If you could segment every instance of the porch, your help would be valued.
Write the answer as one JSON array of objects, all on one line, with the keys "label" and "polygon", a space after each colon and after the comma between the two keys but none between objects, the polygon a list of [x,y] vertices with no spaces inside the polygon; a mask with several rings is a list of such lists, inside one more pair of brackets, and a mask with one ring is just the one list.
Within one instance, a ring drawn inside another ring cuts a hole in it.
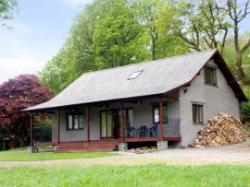
[{"label": "porch", "polygon": [[66,151],[108,151],[117,150],[122,145],[127,146],[131,143],[141,142],[147,144],[147,142],[151,143],[164,142],[167,144],[169,142],[177,142],[181,141],[179,111],[179,105],[178,96],[176,93],[174,97],[166,96],[154,97],[140,98],[128,100],[92,104],[90,105],[74,106],[57,109],[52,111],[53,112],[54,126],[52,130],[52,138],[55,151],[65,152]]}]

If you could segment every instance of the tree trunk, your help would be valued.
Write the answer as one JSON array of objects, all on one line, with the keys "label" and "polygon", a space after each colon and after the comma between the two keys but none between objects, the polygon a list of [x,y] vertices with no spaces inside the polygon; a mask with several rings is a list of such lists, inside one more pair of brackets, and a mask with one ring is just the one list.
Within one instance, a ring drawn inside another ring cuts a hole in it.
[{"label": "tree trunk", "polygon": [[239,81],[244,81],[245,77],[245,73],[242,66],[242,55],[240,51],[236,51],[236,64],[237,78]]},{"label": "tree trunk", "polygon": [[152,43],[151,52],[151,56],[152,60],[156,60],[156,51],[155,47],[156,49],[155,40],[153,36],[152,39]]},{"label": "tree trunk", "polygon": [[242,55],[239,44],[239,31],[237,19],[235,20],[234,21],[234,42],[236,54],[236,72],[238,81],[244,80],[245,76],[245,75],[242,65]]},{"label": "tree trunk", "polygon": [[151,43],[152,41],[151,52],[151,56],[152,60],[156,60],[157,58],[157,52],[156,50],[157,46],[156,42],[158,39],[158,34],[155,27],[153,25],[150,29]]}]

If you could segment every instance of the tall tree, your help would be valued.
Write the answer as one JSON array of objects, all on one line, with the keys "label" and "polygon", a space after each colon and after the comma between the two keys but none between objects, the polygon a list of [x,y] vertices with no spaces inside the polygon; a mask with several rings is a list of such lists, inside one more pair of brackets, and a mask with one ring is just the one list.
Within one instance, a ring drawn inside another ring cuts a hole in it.
[{"label": "tall tree", "polygon": [[15,135],[22,140],[20,142],[27,142],[28,133],[29,115],[31,114],[21,111],[26,108],[46,101],[52,97],[52,93],[47,87],[43,86],[35,75],[21,75],[4,83],[0,87],[0,127],[7,127],[12,130],[9,135]]},{"label": "tall tree", "polygon": [[95,55],[95,61],[99,69],[120,66],[137,62],[144,59],[145,51],[144,53],[145,45],[141,41],[142,31],[142,27],[137,20],[134,13],[134,7],[129,4],[127,0],[110,0],[105,3],[107,8],[103,18],[98,20],[95,25],[95,29],[93,35],[93,51]]},{"label": "tall tree", "polygon": [[157,43],[159,36],[157,29],[156,22],[156,10],[163,2],[163,0],[140,0],[138,1],[137,2],[137,6],[139,11],[137,16],[141,24],[144,25],[145,28],[149,35],[150,40],[150,44],[151,58],[153,60],[157,59]]},{"label": "tall tree", "polygon": [[102,12],[96,11],[96,4],[85,7],[84,9],[75,20],[67,38],[61,50],[49,61],[45,67],[40,73],[40,77],[43,83],[53,89],[55,93],[59,92],[78,77],[84,72],[95,70],[98,68],[95,65],[94,59],[94,55],[92,51],[93,38],[94,26],[97,19],[101,16]]},{"label": "tall tree", "polygon": [[40,74],[41,79],[44,83],[52,88],[55,92],[59,92],[83,73],[86,72],[115,66],[128,64],[137,62],[147,58],[147,48],[144,36],[142,34],[141,27],[134,15],[132,6],[127,0],[96,0],[94,3],[85,8],[83,12],[76,18],[68,37],[63,47],[59,52],[47,65]]},{"label": "tall tree", "polygon": [[168,1],[164,0],[135,0],[135,4],[137,8],[136,14],[139,22],[144,28],[146,35],[148,39],[148,45],[150,49],[150,55],[152,60],[163,58],[167,56],[171,56],[179,54],[184,53],[187,49],[184,42],[183,42],[177,37],[171,33],[169,27],[174,17],[174,11],[173,7]]},{"label": "tall tree", "polygon": [[243,80],[244,83],[245,77],[246,76],[243,67],[243,56],[244,54],[250,46],[250,35],[247,39],[245,43],[242,46],[240,45],[239,28],[240,30],[239,25],[250,13],[250,0],[246,0],[245,5],[244,3],[241,7],[239,4],[238,0],[227,0],[227,8],[228,14],[233,23],[234,39],[234,44],[236,55],[237,80]]},{"label": "tall tree", "polygon": [[227,21],[225,12],[218,1],[214,0],[202,0],[198,2],[194,2],[190,0],[191,1],[178,1],[174,4],[172,4],[175,8],[175,17],[172,23],[172,29],[175,35],[179,37],[187,44],[189,48],[198,51],[209,48],[220,48],[221,52],[223,50],[228,32],[230,26]]},{"label": "tall tree", "polygon": [[198,9],[199,12],[198,15],[200,17],[201,25],[201,32],[204,32],[203,36],[202,36],[204,41],[209,48],[219,48],[222,54],[225,46],[226,38],[227,38],[228,30],[230,29],[230,25],[226,19],[226,13],[224,9],[222,4],[217,0],[205,0],[207,1],[202,1]]}]

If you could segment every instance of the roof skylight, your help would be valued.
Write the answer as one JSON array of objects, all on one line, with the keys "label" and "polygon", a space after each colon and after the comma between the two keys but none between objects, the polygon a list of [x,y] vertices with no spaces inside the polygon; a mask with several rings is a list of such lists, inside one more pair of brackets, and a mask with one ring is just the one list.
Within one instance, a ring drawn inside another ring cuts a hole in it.
[{"label": "roof skylight", "polygon": [[142,70],[141,70],[134,72],[128,79],[128,80],[135,79],[144,71]]}]

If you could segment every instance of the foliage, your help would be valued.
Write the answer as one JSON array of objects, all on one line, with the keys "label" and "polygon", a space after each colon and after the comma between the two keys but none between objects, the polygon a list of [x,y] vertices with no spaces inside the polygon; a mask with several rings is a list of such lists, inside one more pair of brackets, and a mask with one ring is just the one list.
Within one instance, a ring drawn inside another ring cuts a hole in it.
[{"label": "foliage", "polygon": [[246,33],[240,35],[240,27],[239,23],[245,19],[249,14],[249,0],[242,2],[238,0],[225,0],[227,1],[207,0],[196,1],[190,0],[177,0],[173,1],[161,0],[95,0],[92,4],[84,8],[84,9],[76,19],[71,29],[67,39],[61,50],[58,53],[45,67],[40,74],[40,78],[44,84],[50,87],[57,93],[59,92],[76,79],[83,73],[96,70],[129,64],[151,59],[157,59],[180,54],[195,50],[203,50],[213,48],[218,48],[221,52],[232,71],[243,87],[250,85],[250,35]]},{"label": "foliage", "polygon": [[[239,66],[243,66],[244,72],[248,72],[248,63],[244,60],[249,53],[244,40],[239,37],[239,43],[244,51],[240,57],[241,63],[237,54],[234,48],[236,43],[234,37],[232,39],[234,24],[230,18],[230,14],[229,7],[237,11],[241,13],[240,19],[244,19],[243,8],[239,6],[228,6],[237,3],[237,0],[231,1],[202,0],[198,2],[179,0],[174,1],[158,0],[97,0],[85,8],[76,19],[71,29],[67,39],[61,50],[58,53],[46,66],[39,75],[44,84],[50,87],[57,93],[59,92],[76,79],[83,73],[91,71],[134,63],[150,59],[157,59],[185,53],[191,50],[201,50],[211,48],[218,48],[224,55],[235,75],[238,75],[240,70]],[[248,41],[249,35],[244,35],[245,40]],[[247,73],[245,73],[244,80],[248,79]],[[242,65],[236,66],[237,62]]]},{"label": "foliage", "polygon": [[[234,61],[235,71],[235,75],[238,80],[244,83],[248,82],[247,79],[244,67],[245,63],[243,59],[245,54],[249,54],[247,52],[250,46],[250,38],[248,35],[245,41],[240,41],[240,23],[247,18],[250,13],[250,0],[245,0],[245,2],[241,2],[238,0],[228,0],[224,1],[210,0],[204,0],[197,2],[191,0],[187,1],[180,0],[175,2],[174,9],[174,15],[170,27],[173,33],[184,41],[190,49],[199,51],[204,49],[213,48],[218,48],[223,54],[226,44],[227,40],[233,38],[233,44],[232,48],[234,48],[233,52],[235,55]],[[164,19],[164,11],[162,16]],[[167,20],[170,18],[165,16]],[[169,14],[168,9],[166,14]]]},{"label": "foliage", "polygon": [[135,15],[133,14],[134,8],[128,5],[125,0],[116,0],[114,1],[106,1],[106,5],[107,9],[104,14],[102,19],[100,19],[96,22],[95,29],[93,35],[93,45],[92,47],[95,58],[95,62],[99,70],[100,69],[107,68],[125,65],[138,62],[142,60],[140,49],[142,49],[145,47],[138,42],[142,34],[142,27],[135,18]]},{"label": "foliage", "polygon": [[241,106],[241,111],[243,115],[249,118],[250,116],[250,103],[248,102],[244,102],[246,103],[242,103]]},{"label": "foliage", "polygon": [[184,42],[179,38],[174,35],[171,31],[170,25],[174,22],[175,11],[172,4],[168,3],[163,0],[139,0],[136,5],[137,7],[137,16],[139,21],[143,26],[146,33],[145,33],[148,39],[148,44],[147,44],[150,48],[151,59],[153,60],[170,56],[181,54],[187,52],[187,48]]},{"label": "foliage", "polygon": [[0,21],[1,21],[12,18],[12,16],[14,9],[17,5],[17,0],[0,0]]},{"label": "foliage", "polygon": [[48,160],[58,160],[73,159],[88,158],[105,157],[114,156],[118,155],[116,153],[104,152],[96,152],[76,153],[57,153],[51,152],[33,153],[29,152],[26,150],[11,150],[9,151],[1,151],[0,154],[0,161],[29,161]]},{"label": "foliage", "polygon": [[[236,55],[234,47],[234,42],[233,38],[229,38],[226,40],[226,44],[224,48],[223,55],[224,58],[227,63],[227,64],[233,73],[235,74],[236,68],[235,63]],[[243,54],[242,59],[244,63],[243,67],[246,74],[246,75],[245,79],[248,83],[250,79],[250,72],[249,74],[250,68],[250,56],[247,55],[250,53],[250,49],[247,49],[246,53]],[[245,33],[247,34],[242,34],[239,39],[241,45],[248,39],[249,33]]]},{"label": "foliage", "polygon": [[105,186],[113,187],[120,186],[164,186],[197,187],[201,186],[205,187],[216,186],[224,187],[233,186],[248,186],[250,182],[250,167],[241,165],[218,165],[186,166],[177,166],[161,164],[157,165],[135,166],[112,166],[108,165],[104,166],[80,167],[63,167],[57,168],[53,167],[39,168],[40,167],[32,168],[27,167],[23,168],[12,168],[0,170],[1,179],[0,180],[2,186],[54,186],[72,186],[76,187],[87,186],[94,186],[98,187]]},{"label": "foliage", "polygon": [[21,137],[22,139],[27,138],[27,127],[30,114],[22,111],[24,109],[28,107],[36,105],[46,101],[52,97],[52,92],[46,87],[42,85],[38,78],[34,75],[21,75],[17,77],[9,80],[0,85],[0,126],[7,126],[12,133],[10,133]]},{"label": "foliage", "polygon": [[70,64],[64,64],[65,60],[63,59],[64,51],[62,50],[60,50],[56,56],[47,64],[40,75],[41,81],[46,85],[53,89],[53,91],[57,91],[61,90],[67,86],[71,81],[73,81],[75,76],[68,72],[68,67],[72,65]]},{"label": "foliage", "polygon": [[[203,0],[195,3],[191,0],[185,1],[180,0],[173,3],[172,5],[172,9],[173,14],[171,23],[169,26],[173,33],[175,35],[181,39],[186,43],[189,48],[198,51],[209,48],[220,48],[221,52],[224,47],[226,38],[230,24],[227,23],[225,11],[222,11],[219,1],[211,0]],[[169,14],[169,10],[164,11],[166,12],[162,12],[163,16],[168,20],[170,16],[164,16],[164,14]]]},{"label": "foliage", "polygon": [[250,37],[249,35],[245,42],[241,42],[243,45],[240,44],[240,28],[239,24],[250,14],[250,0],[246,0],[241,6],[239,1],[237,0],[227,0],[227,10],[228,16],[232,23],[233,27],[233,35],[234,45],[236,56],[236,78],[242,82],[246,82],[245,77],[246,75],[244,71],[243,64],[243,56],[250,47]]},{"label": "foliage", "polygon": [[[83,73],[96,70],[124,65],[138,62],[152,58],[156,59],[183,53],[187,51],[187,49],[182,41],[175,36],[171,35],[164,31],[160,31],[160,27],[155,27],[158,25],[159,17],[156,10],[160,7],[157,2],[151,3],[151,1],[145,0],[136,1],[130,0],[97,0],[91,5],[86,7],[77,18],[74,23],[67,39],[63,47],[59,52],[47,65],[40,74],[40,78],[44,84],[50,87],[57,93],[59,92]],[[153,28],[157,33],[157,37],[152,37]],[[148,9],[153,9],[154,11],[143,12]],[[153,18],[151,22],[146,20]]]}]

